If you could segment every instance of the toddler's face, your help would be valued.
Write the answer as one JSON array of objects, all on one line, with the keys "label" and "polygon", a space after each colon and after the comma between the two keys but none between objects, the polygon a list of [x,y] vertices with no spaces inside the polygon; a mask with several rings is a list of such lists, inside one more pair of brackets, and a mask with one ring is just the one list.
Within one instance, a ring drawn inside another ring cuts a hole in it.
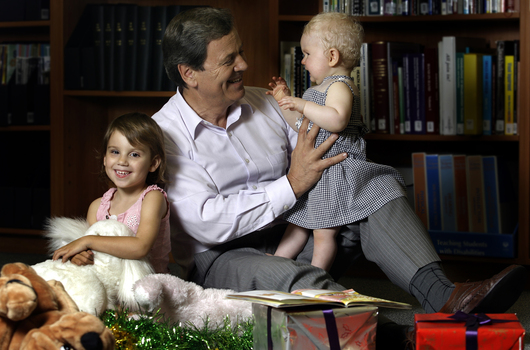
[{"label": "toddler's face", "polygon": [[301,48],[304,55],[302,62],[310,74],[311,81],[319,85],[330,73],[329,59],[324,50],[320,42],[320,39],[314,34],[308,33],[301,36]]}]

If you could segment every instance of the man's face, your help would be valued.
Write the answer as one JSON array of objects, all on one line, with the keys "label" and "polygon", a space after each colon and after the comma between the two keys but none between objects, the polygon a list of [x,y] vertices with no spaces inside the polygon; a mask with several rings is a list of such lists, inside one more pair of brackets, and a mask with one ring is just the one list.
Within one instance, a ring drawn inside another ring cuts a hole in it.
[{"label": "man's face", "polygon": [[209,43],[207,49],[207,58],[204,64],[204,71],[196,71],[196,77],[198,84],[198,90],[202,97],[212,104],[229,106],[240,99],[245,95],[243,80],[243,73],[248,68],[242,47],[241,41],[236,30],[233,30],[230,34]]}]

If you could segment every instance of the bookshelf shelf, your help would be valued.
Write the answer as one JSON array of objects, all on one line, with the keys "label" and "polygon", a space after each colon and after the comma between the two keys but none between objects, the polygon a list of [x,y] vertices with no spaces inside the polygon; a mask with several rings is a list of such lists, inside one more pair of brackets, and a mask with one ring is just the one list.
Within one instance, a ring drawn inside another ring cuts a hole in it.
[{"label": "bookshelf shelf", "polygon": [[20,125],[22,126],[14,126],[0,127],[0,132],[19,132],[38,131],[50,131],[51,129],[50,125],[36,125],[24,126]]},{"label": "bookshelf shelf", "polygon": [[0,28],[14,28],[33,27],[48,27],[51,25],[51,21],[47,20],[42,20],[44,21],[24,21],[4,22],[0,22]]},{"label": "bookshelf shelf", "polygon": [[406,141],[429,142],[519,142],[519,135],[505,135],[479,136],[457,136],[435,135],[402,135],[382,134],[370,133],[365,136],[366,140],[395,141]]},{"label": "bookshelf shelf", "polygon": [[144,98],[159,97],[170,97],[174,95],[174,92],[170,91],[111,91],[89,90],[65,90],[64,95],[69,96],[84,97],[82,96],[91,97],[97,96],[102,97],[140,97]]}]

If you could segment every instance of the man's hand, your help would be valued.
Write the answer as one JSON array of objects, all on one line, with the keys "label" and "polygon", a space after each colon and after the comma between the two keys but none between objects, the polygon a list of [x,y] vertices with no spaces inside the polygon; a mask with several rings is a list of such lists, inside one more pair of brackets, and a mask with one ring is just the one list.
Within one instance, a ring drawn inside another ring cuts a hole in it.
[{"label": "man's hand", "polygon": [[75,255],[70,259],[72,263],[79,266],[88,265],[93,265],[94,263],[94,254],[91,250],[87,250],[79,253]]},{"label": "man's hand", "polygon": [[298,133],[298,137],[297,144],[291,155],[291,166],[287,177],[290,183],[296,198],[298,198],[312,187],[320,178],[325,169],[340,162],[346,158],[348,154],[344,153],[329,158],[322,159],[323,156],[336,140],[339,135],[333,134],[317,148],[314,148],[315,140],[320,128],[316,125],[312,126],[311,130],[307,132],[309,121],[306,117],[304,119]]}]

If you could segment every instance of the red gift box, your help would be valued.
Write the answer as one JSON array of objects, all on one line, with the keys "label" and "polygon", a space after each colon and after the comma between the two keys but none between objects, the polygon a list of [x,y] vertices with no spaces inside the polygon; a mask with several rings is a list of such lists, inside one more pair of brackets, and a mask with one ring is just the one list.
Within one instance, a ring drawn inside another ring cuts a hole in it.
[{"label": "red gift box", "polygon": [[444,313],[424,314],[415,314],[416,344],[416,350],[458,349],[467,350],[477,349],[482,350],[523,350],[524,346],[524,339],[525,331],[515,314],[466,314],[462,312],[458,312],[453,315]]}]

